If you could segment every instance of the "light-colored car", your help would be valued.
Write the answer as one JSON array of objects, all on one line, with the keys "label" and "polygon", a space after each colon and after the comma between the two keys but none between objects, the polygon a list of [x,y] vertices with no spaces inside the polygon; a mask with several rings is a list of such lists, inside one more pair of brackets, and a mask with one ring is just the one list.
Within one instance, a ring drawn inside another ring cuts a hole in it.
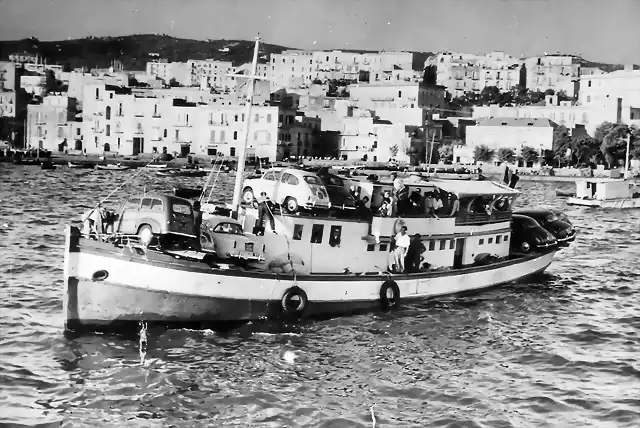
[{"label": "light-colored car", "polygon": [[142,245],[148,245],[154,237],[165,235],[176,235],[195,239],[194,228],[194,216],[191,204],[188,200],[171,195],[155,194],[146,194],[129,198],[120,211],[115,229],[117,233],[128,235],[137,235]]},{"label": "light-colored car", "polygon": [[200,240],[203,252],[214,252],[221,259],[239,258],[249,260],[261,260],[261,248],[257,248],[257,245],[251,238],[244,234],[241,223],[230,217],[215,215],[210,215],[202,222]]},{"label": "light-colored car", "polygon": [[249,204],[253,202],[255,196],[265,192],[273,202],[281,204],[288,213],[295,213],[301,208],[311,209],[316,208],[331,209],[331,203],[327,190],[322,181],[316,174],[293,168],[273,168],[268,170],[259,178],[246,179],[243,184],[243,201]]}]

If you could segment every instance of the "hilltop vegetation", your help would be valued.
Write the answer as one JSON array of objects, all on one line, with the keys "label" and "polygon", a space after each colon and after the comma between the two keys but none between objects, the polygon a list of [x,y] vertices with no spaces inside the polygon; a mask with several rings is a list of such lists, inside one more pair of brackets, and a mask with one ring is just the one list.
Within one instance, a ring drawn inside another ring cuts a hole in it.
[{"label": "hilltop vegetation", "polygon": [[[166,35],[143,34],[117,37],[91,37],[80,39],[53,41],[41,41],[34,38],[11,41],[0,41],[0,59],[6,60],[10,54],[26,52],[44,57],[48,62],[60,64],[70,68],[85,66],[89,68],[98,67],[108,67],[113,59],[119,59],[126,70],[144,70],[146,63],[150,60],[149,53],[156,53],[170,61],[185,61],[189,59],[211,59],[232,61],[235,66],[252,61],[254,41],[234,40],[198,40],[177,38]],[[262,43],[260,53],[260,62],[265,62],[270,54],[279,53],[290,48],[272,44]],[[422,70],[425,59],[432,54],[429,52],[414,52],[413,69]],[[222,48],[228,48],[229,52],[222,52]],[[361,53],[371,51],[352,51]]]}]

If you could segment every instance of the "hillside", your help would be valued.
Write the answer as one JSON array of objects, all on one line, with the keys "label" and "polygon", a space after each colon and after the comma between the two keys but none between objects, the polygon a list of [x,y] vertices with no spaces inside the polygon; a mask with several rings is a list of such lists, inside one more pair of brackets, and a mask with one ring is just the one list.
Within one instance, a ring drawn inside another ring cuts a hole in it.
[{"label": "hillside", "polygon": [[[7,60],[9,54],[27,52],[45,57],[48,62],[66,65],[72,68],[84,66],[89,68],[98,67],[108,67],[112,60],[119,59],[127,70],[144,70],[150,53],[156,53],[170,61],[185,61],[189,59],[207,59],[228,60],[237,65],[250,62],[253,54],[254,42],[239,40],[197,40],[176,38],[165,35],[144,34],[116,37],[90,38],[55,41],[40,41],[35,38],[11,41],[0,41],[0,60]],[[281,52],[292,48],[265,43],[261,47],[260,56]],[[426,52],[414,52],[413,68],[421,71],[425,59],[432,53]],[[229,52],[220,52],[225,47],[229,48]],[[373,52],[371,51],[352,51],[356,52]],[[264,58],[260,62],[267,62]]]}]

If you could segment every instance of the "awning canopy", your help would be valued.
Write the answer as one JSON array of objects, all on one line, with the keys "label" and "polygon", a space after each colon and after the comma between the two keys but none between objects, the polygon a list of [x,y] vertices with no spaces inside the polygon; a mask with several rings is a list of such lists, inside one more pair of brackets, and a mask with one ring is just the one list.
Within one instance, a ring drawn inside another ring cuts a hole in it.
[{"label": "awning canopy", "polygon": [[512,189],[505,185],[497,182],[487,181],[457,180],[445,180],[431,179],[430,183],[436,187],[450,193],[456,194],[459,198],[463,197],[476,196],[498,195],[503,196],[516,196],[521,193],[516,190]]}]

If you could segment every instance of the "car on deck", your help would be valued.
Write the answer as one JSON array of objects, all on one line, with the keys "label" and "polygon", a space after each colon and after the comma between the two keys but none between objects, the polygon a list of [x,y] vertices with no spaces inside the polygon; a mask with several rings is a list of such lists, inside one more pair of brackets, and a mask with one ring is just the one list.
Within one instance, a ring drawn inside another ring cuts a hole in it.
[{"label": "car on deck", "polygon": [[231,259],[260,260],[261,256],[261,250],[256,242],[244,233],[241,223],[233,218],[220,215],[208,215],[203,221],[201,228],[201,234],[200,241],[203,252],[215,253],[221,259]]},{"label": "car on deck", "polygon": [[550,249],[559,245],[556,237],[543,227],[533,218],[525,215],[517,214],[513,214],[511,220],[511,242],[510,246],[512,250],[519,252],[525,252]]},{"label": "car on deck", "polygon": [[137,235],[140,243],[146,246],[155,240],[170,241],[196,239],[194,231],[194,215],[190,201],[173,195],[144,193],[146,194],[130,197],[119,212],[113,229],[117,234],[128,235]]},{"label": "car on deck", "polygon": [[328,192],[322,181],[316,174],[298,168],[270,168],[261,177],[245,179],[242,186],[242,199],[244,203],[252,204],[255,198],[263,192],[275,203],[281,205],[288,213],[295,213],[302,209],[312,209],[316,208],[327,209],[332,208]]},{"label": "car on deck", "polygon": [[331,172],[329,168],[324,167],[320,168],[308,169],[308,171],[315,173],[322,181],[328,193],[332,208],[347,210],[352,210],[356,208],[356,198],[349,192],[348,185],[349,181]]},{"label": "car on deck", "polygon": [[562,213],[556,211],[543,209],[521,209],[513,212],[516,214],[524,215],[532,218],[538,222],[538,224],[555,236],[558,241],[561,245],[567,245],[575,240],[576,235],[576,231],[573,225],[570,221],[567,216]]}]

